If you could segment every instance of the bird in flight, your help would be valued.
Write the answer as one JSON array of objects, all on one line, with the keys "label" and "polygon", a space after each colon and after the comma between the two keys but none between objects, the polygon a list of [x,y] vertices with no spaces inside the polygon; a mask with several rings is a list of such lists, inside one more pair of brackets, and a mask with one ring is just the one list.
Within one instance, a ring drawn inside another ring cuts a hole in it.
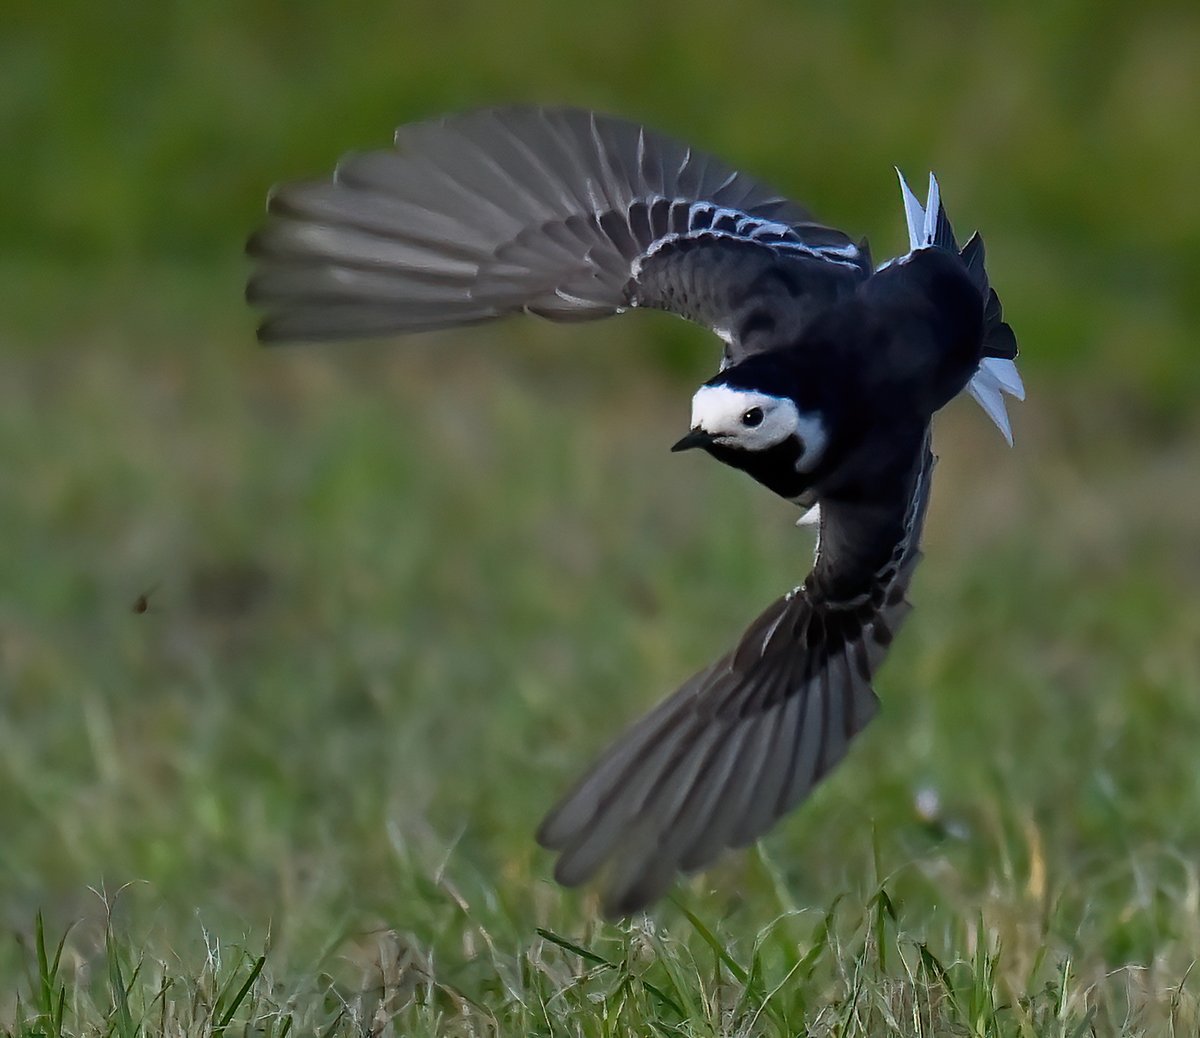
[{"label": "bird in flight", "polygon": [[838,761],[879,707],[871,682],[910,607],[906,599],[931,489],[931,416],[965,388],[1012,443],[1003,394],[1023,398],[1015,338],[987,277],[983,242],[976,233],[959,249],[932,175],[924,206],[899,178],[911,246],[906,254],[875,267],[866,244],[816,221],[808,211],[717,159],[627,120],[571,108],[505,107],[402,126],[392,148],[346,156],[330,179],[279,186],[270,194],[267,220],[247,244],[254,263],[247,298],[265,313],[258,333],[263,342],[340,340],[455,327],[526,312],[560,322],[601,318],[638,308],[667,310],[712,330],[724,344],[719,371],[692,398],[690,429],[672,449],[698,448],[799,506],[819,531],[814,563],[804,582],[769,605],[731,648],[618,738],[542,822],[537,840],[559,854],[554,876],[569,887],[600,877],[606,914],[624,915],[649,905],[682,873],[705,868],[726,848],[750,845],[797,804]]}]

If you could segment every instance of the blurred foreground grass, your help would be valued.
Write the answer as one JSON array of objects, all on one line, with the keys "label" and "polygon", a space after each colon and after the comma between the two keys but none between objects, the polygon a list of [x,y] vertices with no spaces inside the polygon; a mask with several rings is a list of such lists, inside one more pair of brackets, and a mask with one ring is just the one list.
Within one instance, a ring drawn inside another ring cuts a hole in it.
[{"label": "blurred foreground grass", "polygon": [[[54,11],[15,4],[0,42],[0,192],[0,848],[0,963],[0,1031],[41,1038],[81,1035],[686,1034],[1191,1034],[1198,1028],[1193,962],[1200,953],[1199,439],[1193,310],[1200,265],[1199,9],[1190,4],[931,5],[925,13],[879,4],[446,5],[136,4],[104,10],[72,1]],[[890,167],[937,168],[959,229],[983,228],[994,278],[1022,341],[1030,401],[1017,409],[1014,452],[967,402],[939,420],[937,485],[913,617],[878,684],[885,708],[835,776],[761,847],[688,884],[649,921],[601,927],[587,895],[558,891],[530,836],[544,809],[612,734],[725,646],[770,597],[803,577],[812,548],[788,507],[706,459],[667,454],[716,352],[703,334],[655,316],[566,330],[528,321],[384,348],[257,352],[240,301],[239,249],[272,179],[323,172],[343,149],[384,143],[393,123],[467,105],[519,99],[591,104],[645,118],[760,172],[888,253],[903,233]]]},{"label": "blurred foreground grass", "polygon": [[[1196,1019],[1185,976],[1200,947],[1200,800],[1195,515],[1200,503],[1195,435],[1149,444],[1111,401],[1035,381],[1011,452],[971,404],[954,405],[937,428],[941,461],[913,618],[879,684],[886,709],[833,778],[763,846],[682,887],[680,896],[736,965],[761,971],[739,982],[676,905],[629,929],[594,926],[588,896],[559,892],[530,836],[542,812],[606,738],[725,645],[768,598],[803,575],[812,547],[789,510],[731,471],[666,451],[685,419],[688,389],[658,378],[623,378],[641,345],[602,326],[565,330],[529,321],[385,349],[252,351],[238,328],[187,336],[153,357],[99,337],[0,361],[5,553],[1,556],[4,710],[0,717],[0,908],[7,928],[27,935],[40,908],[54,937],[78,917],[63,965],[77,1013],[103,1031],[105,961],[146,959],[135,987],[152,1018],[193,988],[223,984],[270,948],[246,1027],[270,1006],[319,1032],[345,1009],[340,1034],[371,1027],[381,975],[400,1033],[466,1033],[499,1019],[504,1034],[645,1029],[644,1012],[667,1028],[785,1031],[858,1020],[865,1034],[960,1018],[967,1000],[997,1025],[976,1033],[1065,1033],[1096,1011],[1107,1034],[1123,1022]],[[31,990],[17,983],[20,948],[0,945],[1,1020],[29,1019]],[[120,950],[105,952],[99,889],[140,880],[116,902]],[[764,996],[797,969],[750,1028]],[[1044,1017],[1066,1030],[1019,1027]]]}]

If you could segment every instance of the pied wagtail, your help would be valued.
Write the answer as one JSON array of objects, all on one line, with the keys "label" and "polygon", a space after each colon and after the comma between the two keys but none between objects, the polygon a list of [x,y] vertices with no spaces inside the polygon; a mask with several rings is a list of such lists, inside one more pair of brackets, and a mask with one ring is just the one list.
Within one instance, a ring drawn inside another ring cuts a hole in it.
[{"label": "pied wagtail", "polygon": [[1002,393],[1023,398],[1015,339],[985,272],[983,243],[977,233],[959,250],[932,175],[924,207],[900,177],[911,251],[875,268],[866,244],[816,222],[806,210],[718,160],[632,122],[570,108],[507,107],[402,126],[393,148],[347,156],[328,180],[279,186],[270,196],[267,221],[247,245],[255,263],[247,298],[266,313],[258,332],[263,342],[333,340],[453,327],[524,312],[562,321],[605,317],[638,307],[670,311],[713,330],[725,344],[720,371],[693,396],[690,430],[672,449],[700,448],[805,509],[819,530],[815,562],[805,582],[770,605],[726,654],[695,676],[619,738],[544,820],[537,839],[560,854],[554,876],[568,886],[602,875],[606,913],[627,914],[659,898],[678,872],[705,868],[725,847],[749,845],[796,805],[837,762],[879,706],[871,681],[910,606],[906,600],[929,496],[931,416],[966,388],[1012,443]]}]

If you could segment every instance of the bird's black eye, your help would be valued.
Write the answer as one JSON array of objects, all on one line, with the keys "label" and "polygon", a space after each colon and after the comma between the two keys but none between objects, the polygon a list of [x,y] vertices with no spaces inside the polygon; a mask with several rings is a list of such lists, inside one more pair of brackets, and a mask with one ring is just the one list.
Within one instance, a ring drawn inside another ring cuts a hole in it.
[{"label": "bird's black eye", "polygon": [[741,419],[743,426],[752,428],[759,426],[763,420],[764,416],[763,410],[759,407],[752,407],[743,414]]}]

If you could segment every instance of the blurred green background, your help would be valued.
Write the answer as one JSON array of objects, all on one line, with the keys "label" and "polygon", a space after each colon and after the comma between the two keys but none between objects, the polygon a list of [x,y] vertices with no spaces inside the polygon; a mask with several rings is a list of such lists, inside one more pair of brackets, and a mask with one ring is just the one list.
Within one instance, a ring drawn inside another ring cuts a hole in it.
[{"label": "blurred green background", "polygon": [[[933,164],[946,182],[960,221],[979,215],[1025,336],[1037,342],[1040,365],[1109,373],[1158,405],[1184,407],[1196,387],[1183,314],[1198,276],[1197,18],[1193,4],[926,5],[916,10],[892,4],[638,4],[576,5],[444,3],[359,4],[345,10],[314,3],[57,5],[52,18],[41,5],[9,3],[0,55],[5,161],[0,169],[8,293],[6,312],[23,319],[77,304],[84,284],[122,274],[137,282],[171,267],[193,276],[227,266],[273,179],[322,173],[343,150],[384,144],[394,123],[482,103],[553,100],[608,109],[646,120],[729,156],[805,197],[829,219],[872,234],[881,252],[900,243],[889,169],[897,164],[916,176]],[[53,292],[54,274],[72,277],[72,290]],[[55,301],[28,289],[32,270]]]},{"label": "blurred green background", "polygon": [[[465,998],[530,1034],[507,973],[550,961],[535,926],[629,944],[631,933],[592,928],[588,897],[559,894],[529,836],[545,808],[608,736],[717,651],[773,594],[802,578],[812,546],[785,508],[731,472],[666,453],[717,353],[705,333],[656,314],[570,329],[528,320],[385,346],[259,351],[241,295],[244,243],[273,181],[325,174],[343,151],[386,145],[397,122],[509,100],[577,103],[640,118],[759,174],[888,257],[905,242],[894,164],[918,181],[933,167],[961,237],[977,226],[987,239],[990,273],[1020,340],[1029,402],[1016,408],[1013,452],[971,404],[955,403],[938,424],[941,461],[913,618],[878,686],[886,709],[838,774],[759,851],[681,889],[736,956],[782,911],[774,969],[810,939],[814,919],[843,895],[861,906],[887,876],[901,958],[876,963],[879,982],[903,982],[904,949],[925,941],[951,962],[982,942],[1004,953],[990,982],[1019,1016],[1052,977],[1081,977],[1063,1019],[1162,1024],[1180,1007],[1168,997],[1200,950],[1197,856],[1200,851],[1200,450],[1194,304],[1200,269],[1200,10],[1195,3],[533,3],[9,3],[0,40],[0,926],[27,935],[39,907],[54,928],[98,912],[88,888],[146,881],[122,899],[128,930],[151,956],[187,955],[202,931],[260,947],[268,930],[278,972],[306,991],[325,952],[380,926],[402,932]],[[808,1008],[844,1004],[847,974],[835,952],[805,987]],[[15,941],[0,949],[0,1025],[11,1025],[23,954]],[[95,931],[81,926],[71,946],[76,966],[96,955]],[[920,791],[934,795],[933,818],[913,807]],[[669,904],[659,921],[687,929]]]}]

